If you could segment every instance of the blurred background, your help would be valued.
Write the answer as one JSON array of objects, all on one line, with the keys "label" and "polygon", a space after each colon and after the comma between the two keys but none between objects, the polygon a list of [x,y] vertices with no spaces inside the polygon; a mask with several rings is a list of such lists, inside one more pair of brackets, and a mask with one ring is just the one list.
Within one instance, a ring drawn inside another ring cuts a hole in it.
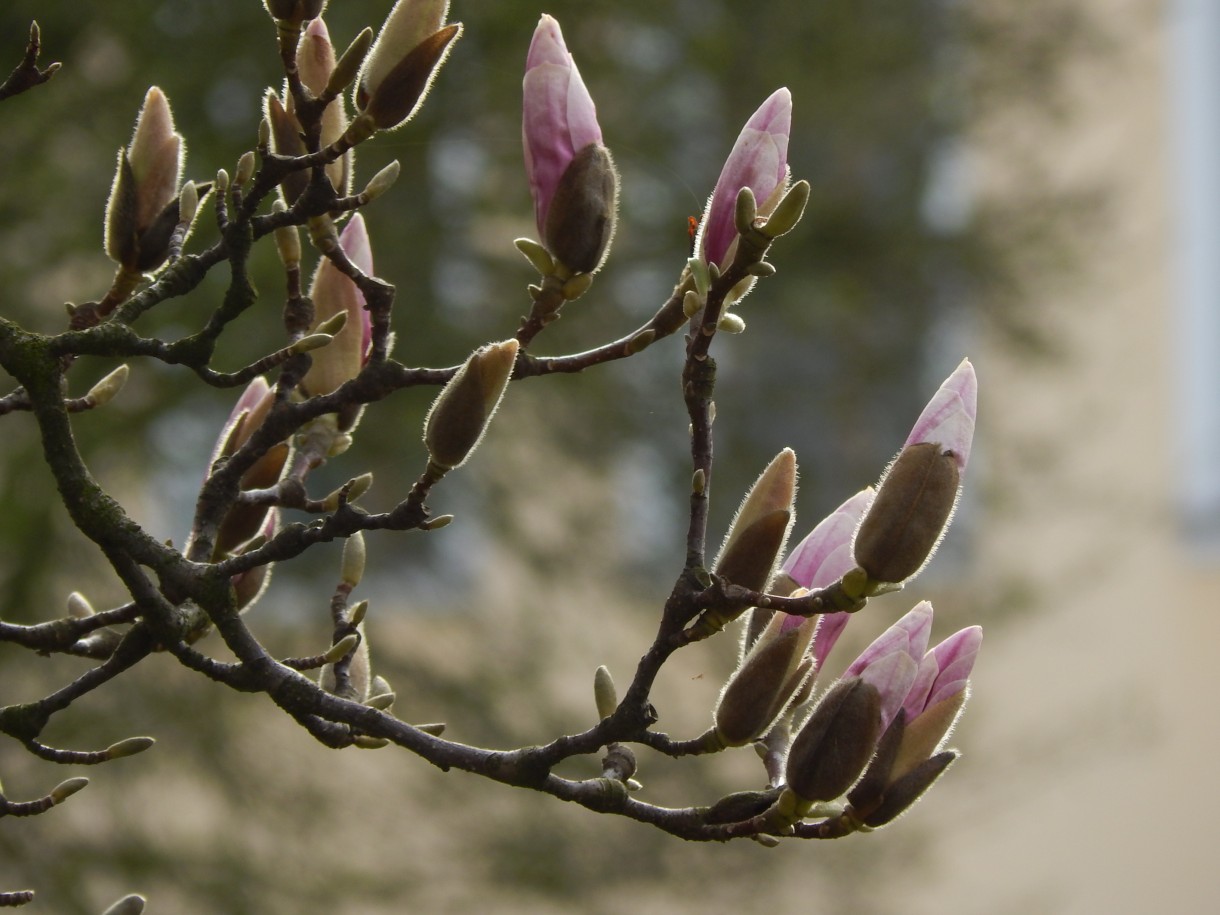
[{"label": "blurred background", "polygon": [[[888,830],[831,843],[699,845],[456,773],[444,775],[402,752],[325,751],[263,699],[231,693],[158,657],[54,720],[48,742],[90,748],[141,732],[159,738],[154,752],[90,771],[91,788],[42,818],[0,821],[0,889],[37,889],[33,911],[94,914],[126,891],[147,894],[150,913],[763,911],[795,906],[858,913],[1207,911],[1220,888],[1211,860],[1220,803],[1208,790],[1217,746],[1212,655],[1220,602],[1220,6],[1206,0],[836,1],[761,5],[740,0],[621,0],[614,4],[498,2],[454,5],[466,29],[416,121],[359,149],[357,186],[395,157],[404,165],[398,186],[367,209],[377,273],[397,285],[395,357],[411,365],[453,365],[480,343],[512,334],[533,275],[510,241],[535,232],[520,153],[520,77],[538,14],[555,14],[594,98],[624,183],[618,238],[594,288],[537,342],[542,355],[587,349],[639,326],[668,294],[687,253],[686,217],[699,213],[742,123],[781,84],[794,93],[793,173],[814,186],[805,221],[772,251],[779,272],[740,306],[747,333],[721,339],[712,541],[717,543],[742,493],[781,447],[795,447],[803,475],[795,537],[879,474],[937,384],[968,354],[980,377],[980,424],[962,506],[936,561],[906,592],[871,603],[830,658],[828,676],[922,596],[937,605],[936,640],[975,622],[987,632],[968,711],[954,739],[964,756],[921,804]],[[681,343],[669,338],[638,357],[585,374],[515,384],[481,450],[430,502],[458,520],[436,534],[370,536],[369,632],[375,668],[393,683],[406,721],[447,721],[455,739],[496,747],[537,743],[593,724],[592,671],[602,663],[626,684],[682,561],[689,465],[679,383]],[[253,146],[263,91],[279,86],[273,27],[256,0],[141,0],[93,7],[14,0],[0,10],[0,69],[20,59],[30,19],[38,18],[55,81],[0,106],[0,306],[6,316],[48,334],[64,327],[63,303],[97,299],[111,280],[100,228],[114,162],[150,83],[165,89],[188,147],[186,176],[205,181]],[[120,399],[75,426],[92,471],[156,536],[181,542],[214,438],[237,393],[205,389],[180,370],[138,363]],[[119,584],[59,507],[28,416],[12,415],[0,455],[0,617],[23,622],[61,616],[68,591],[81,589],[99,609],[122,601]],[[316,493],[371,468],[378,480],[363,504],[380,511],[401,499],[425,460],[418,432],[432,392],[411,390],[367,410],[354,447],[310,483]],[[276,655],[314,653],[329,639],[328,599],[338,574],[338,548],[279,569],[250,623]],[[657,684],[660,727],[678,737],[701,732],[737,649],[730,635],[681,652]],[[764,780],[752,751],[677,762],[644,753],[639,776],[650,801],[703,804]],[[261,305],[242,318],[219,368],[234,368],[276,347],[284,280],[267,245],[252,260]],[[37,698],[83,672],[86,663],[0,648],[0,705]],[[224,293],[222,270],[196,291],[151,313],[141,330],[173,338],[194,329]],[[0,742],[0,774],[12,798],[36,797],[70,774]],[[339,48],[387,13],[389,2],[335,2],[325,18]],[[79,394],[114,366],[94,358],[73,370]],[[205,217],[192,244],[216,237]]]}]

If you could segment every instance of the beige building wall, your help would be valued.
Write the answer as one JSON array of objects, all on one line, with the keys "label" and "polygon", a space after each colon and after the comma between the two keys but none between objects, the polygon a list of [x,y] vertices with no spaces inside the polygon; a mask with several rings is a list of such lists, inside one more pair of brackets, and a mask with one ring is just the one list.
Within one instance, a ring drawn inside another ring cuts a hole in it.
[{"label": "beige building wall", "polygon": [[[1103,207],[1076,251],[1078,263],[1067,275],[1028,278],[1038,324],[1059,352],[1043,360],[985,341],[974,356],[980,380],[980,484],[988,489],[976,543],[979,563],[971,594],[952,594],[954,606],[980,601],[987,635],[974,680],[974,697],[957,740],[967,756],[914,816],[933,847],[925,878],[904,885],[898,895],[905,913],[1195,913],[1220,909],[1220,794],[1216,790],[1220,680],[1220,563],[1203,561],[1186,548],[1175,506],[1175,305],[1177,288],[1169,117],[1167,4],[1140,0],[1096,0],[1094,6],[1107,46],[1069,65],[1062,118],[1041,128],[1030,147],[1059,193],[1101,189]],[[977,146],[983,195],[1018,191],[1000,145],[1021,136],[1021,124],[994,119],[981,125]]]}]

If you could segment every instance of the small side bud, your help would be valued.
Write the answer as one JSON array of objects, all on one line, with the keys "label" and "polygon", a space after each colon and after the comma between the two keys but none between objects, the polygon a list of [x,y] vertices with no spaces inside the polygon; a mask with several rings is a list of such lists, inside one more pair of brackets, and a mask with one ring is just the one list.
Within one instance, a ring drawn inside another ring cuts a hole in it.
[{"label": "small side bud", "polygon": [[582,296],[591,288],[593,281],[593,277],[592,273],[579,273],[562,284],[561,291],[565,300],[572,301]]},{"label": "small side bud", "polygon": [[684,295],[683,300],[683,312],[686,318],[693,318],[704,306],[704,301],[695,290],[687,290]]},{"label": "small side bud", "polygon": [[328,665],[336,663],[345,657],[354,650],[359,641],[359,636],[354,633],[349,633],[331,647],[322,657]]},{"label": "small side bud", "polygon": [[928,759],[888,787],[880,805],[864,818],[865,825],[871,828],[878,828],[891,822],[907,810],[922,796],[957,757],[954,751],[944,751]]},{"label": "small side bud", "polygon": [[[278,226],[274,231],[274,236],[277,252],[284,266],[290,268],[298,268],[302,257],[302,249],[298,227],[294,225]],[[273,213],[282,213],[288,209],[283,199],[276,199],[273,203]]]},{"label": "small side bud", "polygon": [[810,183],[804,179],[794,183],[777,204],[760,230],[770,238],[774,239],[791,231],[801,219],[810,196]]},{"label": "small side bud", "polygon": [[227,171],[222,168],[217,171],[215,182],[215,188],[218,196],[222,197],[227,193],[230,183],[230,179]]},{"label": "small side bud", "polygon": [[738,234],[747,234],[752,228],[758,212],[757,203],[752,188],[745,186],[739,190],[735,200],[734,217],[735,228]]},{"label": "small side bud", "polygon": [[323,333],[314,333],[305,336],[298,340],[290,347],[290,351],[294,354],[298,354],[307,353],[319,349],[328,345],[334,340],[334,335]]},{"label": "small side bud", "polygon": [[400,164],[398,160],[394,160],[376,173],[368,183],[360,196],[363,203],[369,203],[381,196],[393,186],[400,174]]},{"label": "small side bud", "polygon": [[328,318],[320,322],[314,330],[316,334],[335,336],[346,326],[348,319],[348,314],[346,310],[341,310],[332,315]]},{"label": "small side bud", "polygon": [[364,704],[369,707],[382,711],[387,711],[392,707],[396,699],[396,694],[393,692],[386,692],[371,696],[366,700]]},{"label": "small side bud", "polygon": [[105,752],[108,759],[112,760],[136,755],[145,751],[152,747],[156,742],[154,738],[143,736],[126,739],[111,745]]},{"label": "small side bud", "polygon": [[366,562],[366,550],[364,537],[362,531],[357,531],[346,539],[342,553],[341,574],[343,583],[353,588],[358,586],[363,576]]},{"label": "small side bud", "polygon": [[353,745],[362,749],[378,749],[389,745],[390,741],[386,738],[373,737],[368,735],[357,735],[353,740]]},{"label": "small side bud", "polygon": [[446,514],[435,517],[424,522],[420,526],[420,530],[431,531],[438,530],[448,526],[454,519],[453,514]]},{"label": "small side bud", "polygon": [[617,691],[612,677],[607,667],[603,665],[597,668],[594,679],[594,694],[597,711],[600,719],[606,718],[613,714],[618,705]]},{"label": "small side bud", "polygon": [[447,726],[446,723],[441,722],[439,723],[432,723],[413,725],[418,730],[429,735],[438,737],[443,734]]},{"label": "small side bud", "polygon": [[190,226],[193,222],[197,213],[199,200],[199,193],[196,184],[188,179],[183,185],[178,197],[179,205],[178,220],[180,225]]},{"label": "small side bud", "polygon": [[374,32],[370,27],[366,27],[356,37],[338,59],[322,94],[329,97],[340,95],[352,82],[358,73],[373,42]]},{"label": "small side bud", "polygon": [[251,151],[247,151],[240,156],[236,166],[233,181],[235,187],[242,187],[250,181],[253,176],[255,168],[255,154]]},{"label": "small side bud", "polygon": [[76,619],[85,619],[95,614],[94,608],[81,592],[74,592],[70,593],[67,599],[67,611],[69,616]]},{"label": "small side bud", "polygon": [[102,915],[141,915],[144,910],[146,902],[145,898],[139,895],[133,894],[124,897],[114,903],[103,912]]},{"label": "small side bud", "polygon": [[746,322],[741,317],[734,313],[729,312],[721,316],[718,323],[718,329],[723,332],[733,334],[741,334],[746,328]]},{"label": "small side bud", "polygon": [[555,263],[551,255],[543,245],[532,239],[522,237],[514,240],[514,245],[530,262],[543,277],[555,273]]},{"label": "small side bud", "polygon": [[506,389],[513,370],[518,349],[518,341],[513,339],[479,348],[467,361],[440,393],[430,409],[425,421],[424,440],[433,465],[447,472],[461,465],[478,444]]},{"label": "small side bud", "polygon": [[651,329],[647,329],[639,332],[629,339],[626,347],[629,353],[634,355],[642,351],[655,342],[657,335],[656,331]]},{"label": "small side bud", "polygon": [[367,615],[369,604],[369,600],[362,600],[349,609],[349,625],[359,627],[364,621]]}]

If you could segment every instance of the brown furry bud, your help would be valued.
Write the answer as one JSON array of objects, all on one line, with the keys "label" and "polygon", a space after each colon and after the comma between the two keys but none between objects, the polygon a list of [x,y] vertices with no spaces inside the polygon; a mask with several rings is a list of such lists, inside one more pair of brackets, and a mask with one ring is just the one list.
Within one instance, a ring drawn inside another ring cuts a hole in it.
[{"label": "brown furry bud", "polygon": [[576,153],[559,180],[547,214],[544,240],[550,253],[570,270],[579,273],[593,273],[602,265],[613,237],[616,223],[619,181],[618,174],[608,150],[600,144],[591,143]]},{"label": "brown furry bud", "polygon": [[448,383],[434,402],[425,420],[424,441],[434,465],[443,470],[449,470],[461,465],[478,444],[502,397],[512,373],[519,344],[515,339],[486,346],[476,351]]},{"label": "brown furry bud", "polygon": [[837,682],[824,696],[793,742],[786,766],[787,781],[792,792],[805,802],[832,801],[844,794],[860,775],[872,754],[880,733],[880,692],[873,686],[857,677]]}]

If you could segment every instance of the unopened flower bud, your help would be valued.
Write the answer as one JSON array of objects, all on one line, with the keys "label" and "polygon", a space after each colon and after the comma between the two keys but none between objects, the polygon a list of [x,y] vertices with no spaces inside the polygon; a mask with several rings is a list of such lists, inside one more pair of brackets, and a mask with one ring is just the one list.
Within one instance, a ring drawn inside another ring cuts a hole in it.
[{"label": "unopened flower bud", "polygon": [[235,170],[233,181],[234,187],[242,187],[250,181],[254,173],[256,162],[254,153],[248,150],[239,157]]},{"label": "unopened flower bud", "polygon": [[337,642],[332,645],[323,656],[326,663],[331,664],[335,663],[343,658],[353,651],[359,641],[359,636],[354,633],[350,633]]},{"label": "unopened flower bud", "polygon": [[614,234],[616,221],[619,179],[609,149],[594,142],[577,151],[562,174],[553,192],[543,232],[544,240],[550,253],[571,271],[578,273],[594,273],[602,266]]},{"label": "unopened flower bud", "polygon": [[742,746],[763,735],[783,710],[799,687],[812,671],[812,662],[806,655],[818,621],[814,618],[805,619],[799,626],[783,628],[783,616],[774,616],[763,634],[754,644],[726,684],[714,712],[715,730],[723,746]]},{"label": "unopened flower bud", "polygon": [[738,202],[743,188],[748,188],[756,205],[756,212],[765,215],[778,201],[777,193],[782,193],[788,182],[787,155],[791,122],[792,102],[789,90],[782,88],[773,93],[747,121],[725,163],[699,227],[696,250],[710,264],[724,268],[731,260],[736,249]]},{"label": "unopened flower bud", "polygon": [[792,744],[786,766],[787,783],[792,792],[804,802],[830,801],[843,795],[859,777],[873,752],[881,733],[880,695],[874,686],[858,678],[850,678],[838,682],[824,695]]},{"label": "unopened flower bud", "polygon": [[391,130],[410,119],[418,108],[461,30],[460,24],[443,25],[448,11],[448,0],[397,0],[367,57],[356,86],[355,98],[356,108],[370,119],[378,130]]},{"label": "unopened flower bud", "polygon": [[925,565],[938,543],[957,502],[960,478],[956,460],[940,444],[927,442],[906,447],[883,476],[876,496],[856,535],[854,549],[856,561],[875,582],[900,583],[915,575]]},{"label": "unopened flower bud", "polygon": [[441,470],[451,470],[461,465],[478,444],[504,393],[512,373],[518,349],[518,341],[514,339],[480,348],[472,355],[438,395],[425,420],[424,441],[433,464]]},{"label": "unopened flower bud", "polygon": [[871,828],[878,828],[891,822],[908,809],[923,795],[957,757],[956,753],[950,750],[939,753],[929,758],[891,784],[887,789],[881,803],[870,813],[863,818],[864,824]]},{"label": "unopened flower bud", "polygon": [[152,87],[146,95],[130,146],[120,151],[118,166],[106,210],[105,248],[108,255],[126,269],[137,273],[153,270],[163,263],[169,252],[169,238],[178,221],[176,200],[184,157],[182,137],[175,130],[167,98],[158,87]]}]

